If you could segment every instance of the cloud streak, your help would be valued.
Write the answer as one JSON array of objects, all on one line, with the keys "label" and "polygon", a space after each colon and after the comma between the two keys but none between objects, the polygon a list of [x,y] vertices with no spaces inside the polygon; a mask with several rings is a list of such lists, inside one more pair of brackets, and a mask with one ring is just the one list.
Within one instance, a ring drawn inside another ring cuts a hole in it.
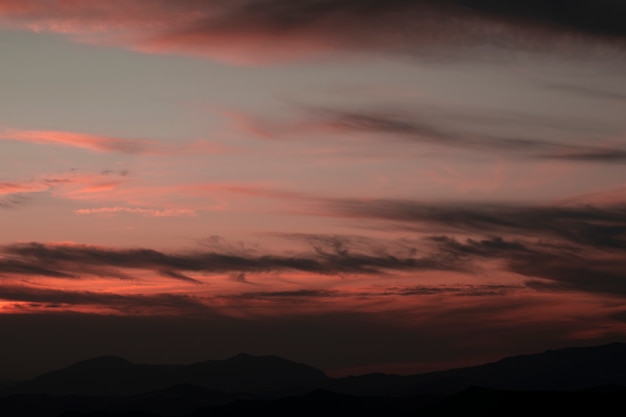
[{"label": "cloud streak", "polygon": [[225,152],[228,148],[224,146],[215,145],[205,141],[200,141],[180,146],[172,146],[152,140],[140,139],[129,139],[63,131],[36,130],[2,129],[0,133],[0,140],[7,140],[48,145],[59,145],[90,150],[96,152],[119,153],[134,155],[148,155],[163,156],[175,154],[196,153],[209,154]]},{"label": "cloud streak", "polygon": [[33,287],[24,285],[0,285],[0,299],[21,303],[23,308],[41,309],[46,308],[61,309],[75,307],[85,307],[105,310],[128,314],[150,313],[154,314],[181,313],[208,313],[212,310],[199,299],[191,296],[176,294],[132,294],[122,295],[109,292],[75,291]]},{"label": "cloud streak", "polygon": [[326,201],[320,200],[321,204],[326,204],[330,214],[354,218],[369,218],[411,226],[417,229],[436,229],[442,231],[448,230],[490,234],[513,234],[519,236],[547,236],[561,239],[570,243],[606,249],[626,249],[626,207],[622,205],[599,207],[587,205],[573,206],[540,206],[498,203],[435,203],[431,204],[417,201],[384,199],[372,200],[333,199]]},{"label": "cloud streak", "polygon": [[[200,281],[185,275],[190,272],[206,275],[217,274],[291,272],[300,272],[323,275],[360,274],[383,274],[395,271],[459,270],[460,266],[447,263],[445,259],[426,256],[422,257],[412,256],[399,257],[389,253],[370,253],[359,251],[352,251],[347,248],[326,250],[318,248],[315,253],[289,254],[260,254],[221,252],[215,250],[178,253],[168,253],[146,248],[128,249],[72,244],[40,243],[32,242],[3,246],[4,264],[0,264],[0,272],[24,275],[40,275],[63,278],[75,278],[87,275],[106,276],[119,276],[119,270],[140,270],[151,271],[163,276],[183,281],[199,283]],[[122,272],[121,278],[127,278],[126,274]],[[40,265],[47,265],[47,269],[42,269]]]},{"label": "cloud streak", "polygon": [[[470,270],[481,260],[495,260],[503,262],[504,269],[526,277],[531,288],[543,290],[578,291],[625,297],[626,293],[626,211],[625,205],[599,206],[584,205],[572,206],[539,206],[508,204],[464,203],[448,203],[430,204],[414,201],[388,200],[346,200],[326,201],[328,212],[338,216],[353,219],[360,219],[377,220],[389,226],[406,231],[411,230],[421,234],[429,234],[423,240],[432,244],[431,251],[451,264],[464,265]],[[473,236],[461,241],[458,236]]]},{"label": "cloud streak", "polygon": [[54,144],[80,148],[102,152],[116,152],[130,154],[142,154],[157,146],[156,142],[144,140],[129,139],[125,139],[84,134],[78,133],[59,131],[29,130],[5,129],[0,131],[0,139],[34,143],[41,144]]},{"label": "cloud streak", "polygon": [[90,174],[71,171],[65,173],[50,175],[28,181],[10,181],[0,182],[0,196],[2,199],[0,203],[0,207],[7,208],[17,206],[25,202],[30,195],[35,195],[38,193],[46,193],[56,194],[66,197],[78,197],[98,192],[106,191],[114,189],[122,185],[126,176],[128,175],[128,171],[106,171],[100,174]]},{"label": "cloud streak", "polygon": [[288,3],[283,0],[211,1],[185,0],[174,2],[163,0],[119,0],[95,4],[89,1],[3,0],[0,4],[0,15],[8,24],[33,30],[63,33],[81,41],[120,45],[148,52],[193,54],[237,62],[269,62],[322,54],[331,51],[380,51],[419,55],[450,54],[463,55],[463,50],[485,45],[495,48],[515,48],[557,51],[568,48],[570,44],[581,45],[593,41],[611,43],[616,50],[623,49],[626,32],[618,17],[626,12],[623,2],[607,0],[583,0],[572,2],[528,0],[521,2],[497,2],[485,0],[393,0],[382,3],[374,0],[304,0]]},{"label": "cloud streak", "polygon": [[151,209],[132,207],[100,207],[98,208],[78,209],[73,211],[75,214],[82,215],[94,215],[105,214],[103,215],[122,213],[136,214],[141,216],[158,218],[165,217],[192,217],[197,215],[196,210],[190,209]]},{"label": "cloud streak", "polygon": [[[592,126],[575,121],[547,120],[537,117],[504,114],[487,116],[450,111],[401,112],[380,110],[360,111],[312,108],[307,111],[308,117],[292,125],[264,123],[238,114],[238,124],[241,128],[265,137],[291,137],[299,138],[318,131],[333,134],[339,133],[352,140],[357,134],[366,140],[387,141],[391,138],[422,148],[432,149],[434,147],[494,154],[522,158],[563,160],[585,162],[623,163],[626,159],[626,147],[617,145],[597,146],[598,140],[574,143],[552,140],[546,137],[527,137],[527,130],[538,131],[549,129],[554,133],[580,136],[581,132],[588,132],[591,137],[599,135]],[[485,125],[506,132],[512,129],[525,133],[503,133],[498,135],[484,130]]]}]

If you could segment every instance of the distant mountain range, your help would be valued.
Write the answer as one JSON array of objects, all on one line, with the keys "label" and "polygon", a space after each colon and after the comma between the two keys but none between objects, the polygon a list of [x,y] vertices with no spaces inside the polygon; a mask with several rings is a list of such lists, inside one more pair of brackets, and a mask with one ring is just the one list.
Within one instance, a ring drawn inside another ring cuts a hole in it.
[{"label": "distant mountain range", "polygon": [[225,360],[213,360],[186,365],[160,365],[134,364],[120,357],[108,356],[82,361],[62,369],[43,374],[31,380],[17,384],[10,390],[15,393],[43,393],[55,395],[128,395],[168,388],[175,385],[187,384],[224,392],[245,392],[260,393],[276,391],[305,384],[314,384],[324,382],[329,378],[321,371],[310,366],[290,361],[274,356],[255,356],[241,354]]},{"label": "distant mountain range", "polygon": [[511,357],[483,365],[408,376],[380,374],[371,374],[341,378],[330,378],[318,369],[274,356],[254,356],[243,354],[224,360],[215,360],[186,365],[158,365],[134,364],[122,358],[110,356],[87,360],[7,387],[6,383],[0,399],[0,415],[15,416],[165,416],[242,415],[252,411],[276,415],[317,415],[321,412],[343,410],[363,416],[374,415],[398,416],[419,412],[423,416],[454,415],[456,407],[466,415],[518,415],[507,411],[507,407],[520,402],[526,405],[545,402],[553,404],[555,410],[561,407],[599,407],[598,401],[602,401],[602,407],[618,402],[626,392],[626,344],[614,343],[608,345],[550,350],[543,353]]}]

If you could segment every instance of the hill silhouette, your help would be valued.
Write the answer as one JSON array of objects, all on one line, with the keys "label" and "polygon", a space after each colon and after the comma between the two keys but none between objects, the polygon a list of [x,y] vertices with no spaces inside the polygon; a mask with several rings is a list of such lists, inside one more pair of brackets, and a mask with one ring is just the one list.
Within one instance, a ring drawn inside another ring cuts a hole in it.
[{"label": "hill silhouette", "polygon": [[477,366],[406,376],[379,374],[364,375],[330,381],[325,387],[336,392],[365,395],[447,395],[465,390],[471,387],[480,387],[504,390],[542,390],[565,391],[583,390],[599,386],[626,386],[626,343],[613,343],[605,345],[590,347],[575,347],[556,350],[549,350],[542,353],[509,357],[495,362]]},{"label": "hill silhouette", "polygon": [[212,360],[186,365],[162,365],[134,364],[120,357],[106,356],[82,361],[62,369],[43,374],[31,380],[16,384],[10,391],[14,393],[45,393],[55,395],[127,395],[147,392],[183,384],[194,385],[222,392],[267,392],[304,384],[316,383],[329,379],[323,372],[310,366],[294,362],[274,356],[256,356],[240,354],[225,360]]},{"label": "hill silhouette", "polygon": [[318,369],[274,356],[256,356],[241,354],[225,360],[211,360],[188,365],[160,365],[134,364],[120,357],[106,356],[79,362],[7,388],[0,396],[0,415],[29,417],[68,416],[82,417],[109,416],[232,416],[258,412],[281,416],[298,414],[304,416],[343,411],[366,416],[384,415],[389,416],[418,415],[427,417],[462,414],[467,416],[525,415],[545,404],[546,410],[585,410],[596,413],[617,406],[626,393],[626,344],[615,343],[601,346],[568,348],[506,358],[484,365],[413,375],[370,374],[343,378],[330,378]]}]

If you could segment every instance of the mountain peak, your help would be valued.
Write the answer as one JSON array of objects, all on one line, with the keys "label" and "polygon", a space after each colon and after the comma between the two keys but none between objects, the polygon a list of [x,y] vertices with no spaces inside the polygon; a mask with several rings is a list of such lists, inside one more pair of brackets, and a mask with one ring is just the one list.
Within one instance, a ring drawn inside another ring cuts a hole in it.
[{"label": "mountain peak", "polygon": [[97,368],[124,367],[132,365],[129,361],[124,358],[118,356],[110,355],[102,356],[81,361],[70,366],[73,368],[87,368],[85,367],[93,368]]},{"label": "mountain peak", "polygon": [[249,359],[254,357],[254,356],[244,352],[241,352],[234,356],[229,359]]}]

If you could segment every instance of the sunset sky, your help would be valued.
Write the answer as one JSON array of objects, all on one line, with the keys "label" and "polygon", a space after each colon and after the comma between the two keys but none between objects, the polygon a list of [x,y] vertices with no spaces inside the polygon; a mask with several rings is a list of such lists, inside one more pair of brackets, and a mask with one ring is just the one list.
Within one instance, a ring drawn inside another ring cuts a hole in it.
[{"label": "sunset sky", "polygon": [[621,0],[176,0],[0,0],[0,377],[23,378],[91,357],[112,353],[140,363],[184,363],[229,357],[241,352],[277,355],[318,367],[333,375],[370,372],[414,373],[491,361],[506,356],[569,346],[626,341],[626,4]]}]

